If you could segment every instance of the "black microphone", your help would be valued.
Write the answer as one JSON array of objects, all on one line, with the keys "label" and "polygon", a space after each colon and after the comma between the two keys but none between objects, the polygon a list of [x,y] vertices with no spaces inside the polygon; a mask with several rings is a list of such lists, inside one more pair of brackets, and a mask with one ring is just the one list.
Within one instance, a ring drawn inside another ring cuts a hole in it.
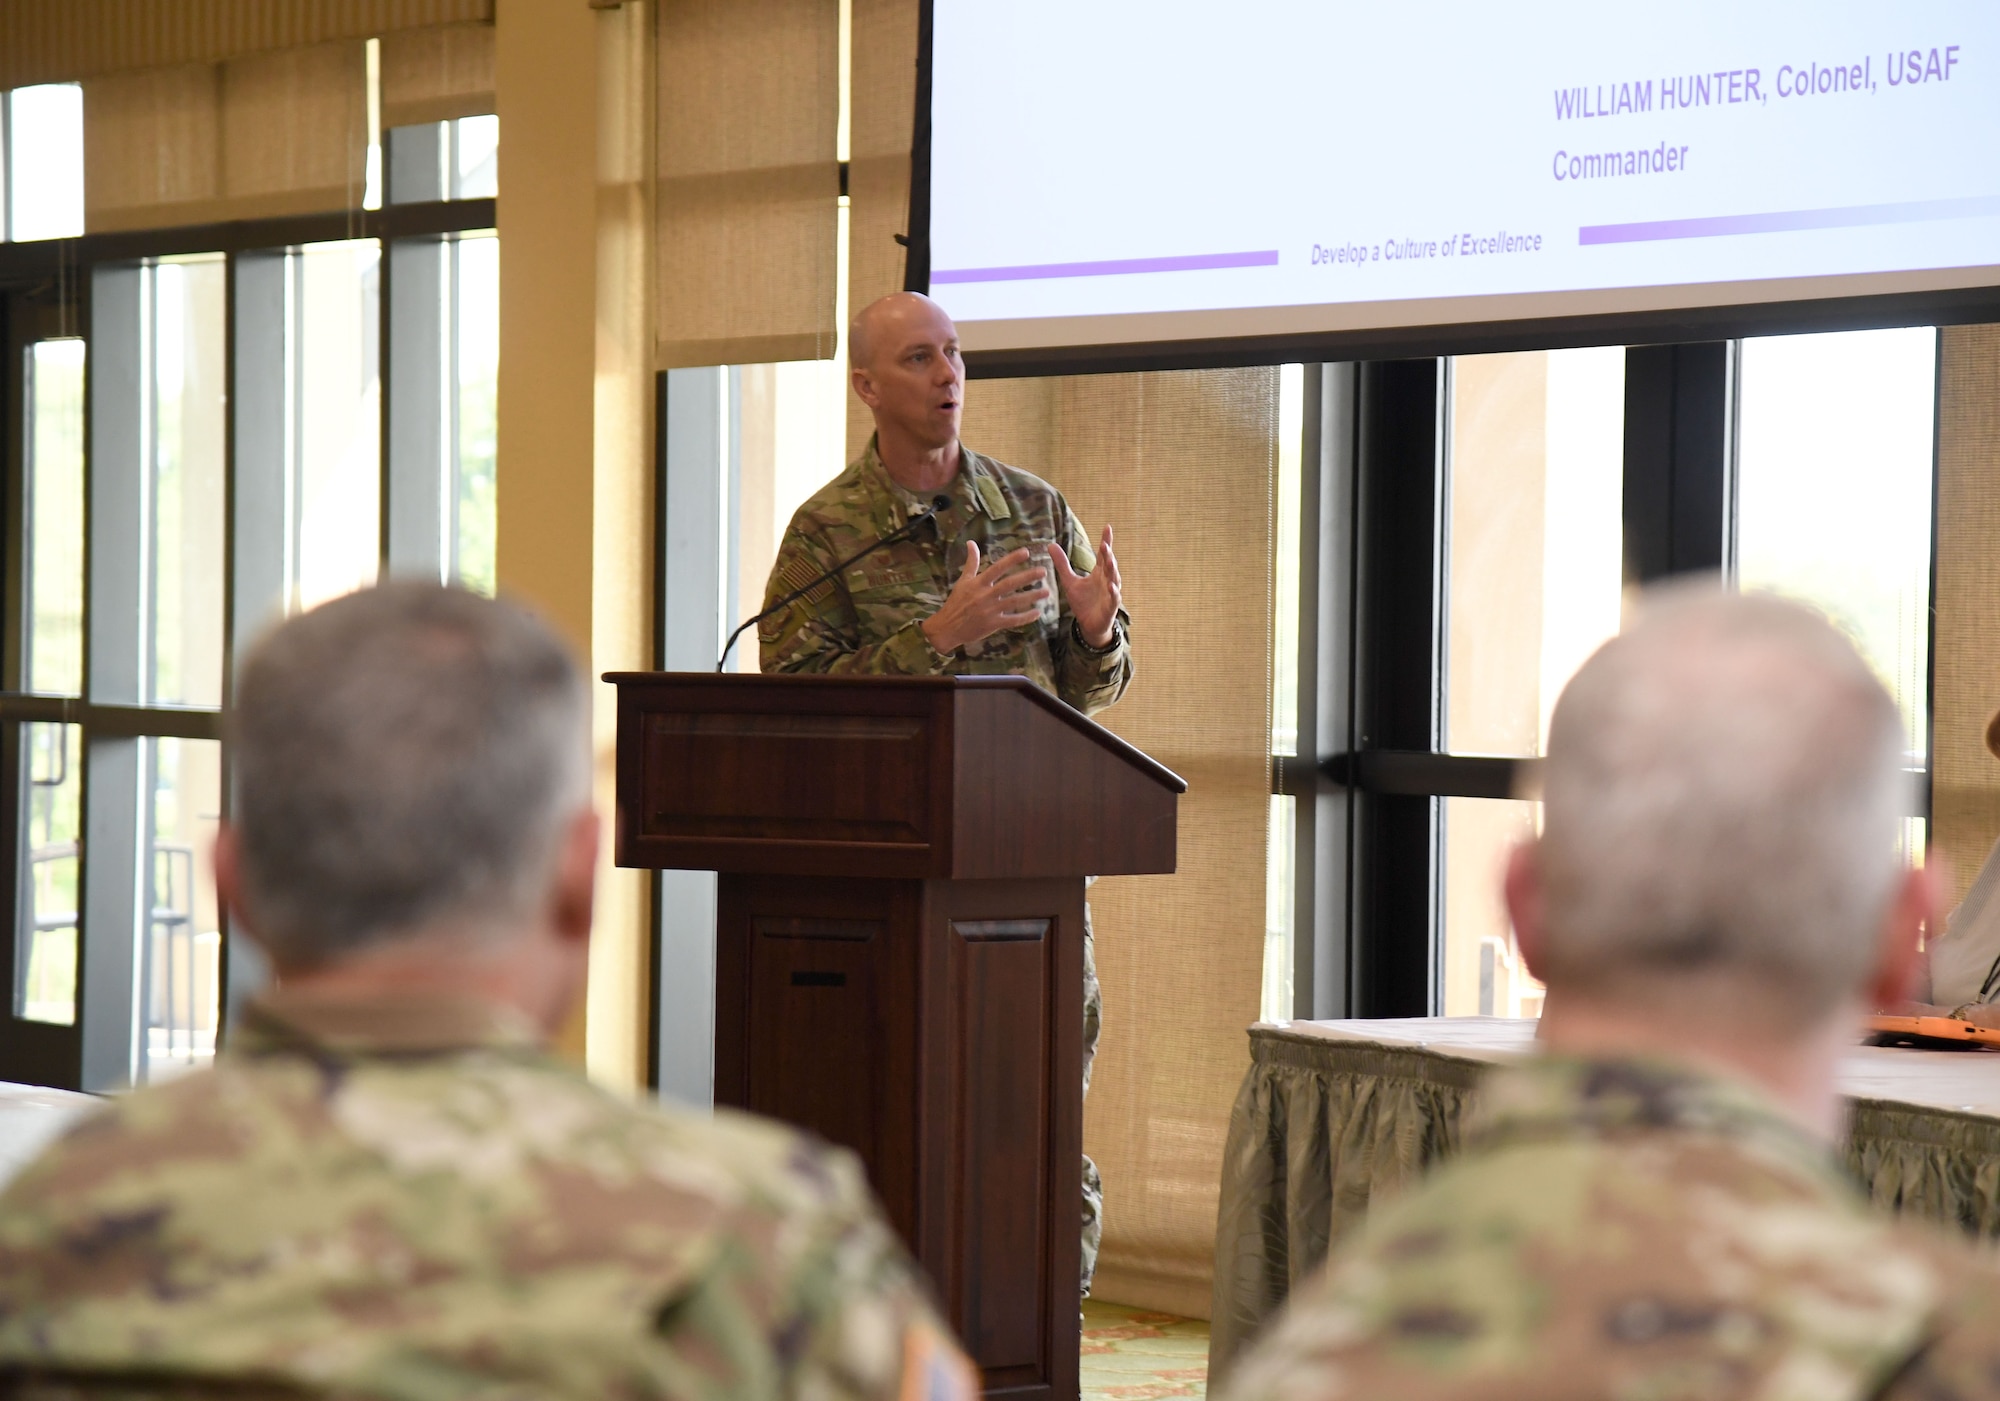
[{"label": "black microphone", "polygon": [[853,564],[885,546],[910,537],[923,525],[934,521],[938,513],[951,507],[951,497],[939,494],[933,497],[929,506],[912,517],[904,526],[877,539],[856,553],[836,563],[802,587],[795,590],[760,613],[744,621],[728,636],[716,669],[718,675],[725,670],[729,654],[736,640],[745,630],[782,611]]}]

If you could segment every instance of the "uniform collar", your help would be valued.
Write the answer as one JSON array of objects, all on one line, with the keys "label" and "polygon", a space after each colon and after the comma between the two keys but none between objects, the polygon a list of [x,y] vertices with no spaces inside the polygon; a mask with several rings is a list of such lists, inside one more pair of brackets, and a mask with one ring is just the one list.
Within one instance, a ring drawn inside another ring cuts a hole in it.
[{"label": "uniform collar", "polygon": [[544,1039],[525,1015],[499,1004],[471,996],[414,991],[363,995],[278,987],[259,995],[250,1003],[229,1041],[229,1051],[254,1053],[290,1049],[314,1048],[337,1053],[391,1053],[436,1052],[482,1048],[538,1048]]},{"label": "uniform collar", "polygon": [[[990,462],[960,442],[960,467],[947,492],[953,499],[953,511],[977,512],[996,520],[1010,519],[1013,513]],[[883,465],[879,456],[877,436],[871,435],[858,465],[863,477],[875,487],[876,494],[896,504],[893,514],[904,519],[924,509],[930,503],[896,482]],[[881,529],[893,529],[903,523],[901,518],[876,522]]]},{"label": "uniform collar", "polygon": [[1463,1142],[1467,1152],[1495,1148],[1518,1142],[1562,1138],[1593,1138],[1662,1131],[1724,1138],[1762,1156],[1779,1159],[1832,1183],[1843,1184],[1826,1145],[1790,1119],[1776,1103],[1748,1084],[1677,1062],[1644,1058],[1585,1058],[1551,1055],[1532,1058],[1488,1077],[1465,1124]]}]

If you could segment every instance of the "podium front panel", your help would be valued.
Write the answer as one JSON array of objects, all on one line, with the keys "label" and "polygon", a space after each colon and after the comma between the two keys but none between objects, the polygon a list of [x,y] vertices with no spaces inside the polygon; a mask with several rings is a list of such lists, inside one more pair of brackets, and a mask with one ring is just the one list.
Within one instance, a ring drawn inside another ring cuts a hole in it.
[{"label": "podium front panel", "polygon": [[1081,1154],[1082,881],[1065,879],[1022,881],[895,881],[724,875],[720,881],[717,931],[716,1100],[802,1126],[857,1153],[891,1221],[938,1287],[945,1314],[983,1371],[987,1390],[1025,1401],[1076,1395]]},{"label": "podium front panel", "polygon": [[668,678],[620,690],[618,860],[627,865],[780,874],[909,878],[943,873],[950,860],[951,690],[944,688],[718,685],[713,682],[764,678]]},{"label": "podium front panel", "polygon": [[723,877],[718,893],[715,1093],[717,1101],[804,1127],[857,1153],[899,1233],[908,1241],[915,1231],[917,990],[917,884],[842,880]]},{"label": "podium front panel", "polygon": [[956,1253],[963,1259],[962,1322],[968,1341],[993,1386],[1047,1381],[1044,1354],[1049,1252],[1048,1161],[1051,1113],[1048,1034],[1056,939],[1054,918],[948,919],[948,966],[966,1104],[958,1163],[959,1193],[978,1208],[962,1215]]},{"label": "podium front panel", "polygon": [[925,883],[924,948],[923,1122],[927,1124],[919,1256],[936,1279],[950,1319],[981,1368],[989,1391],[1023,1399],[1077,1395],[1081,1201],[1082,880],[1057,880],[934,881]]}]

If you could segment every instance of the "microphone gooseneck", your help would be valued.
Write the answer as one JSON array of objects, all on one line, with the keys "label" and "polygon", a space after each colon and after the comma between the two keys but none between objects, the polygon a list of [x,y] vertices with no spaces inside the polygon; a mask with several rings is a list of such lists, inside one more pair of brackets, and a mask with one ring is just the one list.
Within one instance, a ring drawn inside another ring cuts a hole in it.
[{"label": "microphone gooseneck", "polygon": [[938,514],[951,506],[951,498],[946,494],[940,493],[933,496],[928,507],[911,517],[905,525],[880,537],[862,549],[835,564],[758,614],[742,622],[727,638],[716,668],[718,674],[725,671],[729,654],[736,641],[745,630],[780,612],[853,564],[885,546],[910,537],[924,524],[934,522]]}]

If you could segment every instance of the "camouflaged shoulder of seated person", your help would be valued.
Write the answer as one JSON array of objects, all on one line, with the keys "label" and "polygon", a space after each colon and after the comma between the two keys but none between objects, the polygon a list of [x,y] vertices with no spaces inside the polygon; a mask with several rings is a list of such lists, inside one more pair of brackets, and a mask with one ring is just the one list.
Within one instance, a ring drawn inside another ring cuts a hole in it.
[{"label": "camouflaged shoulder of seated person", "polygon": [[[1783,1397],[1868,1398],[1912,1366],[1949,1320],[1949,1304],[1972,1275],[1988,1290],[1991,1277],[1949,1245],[1874,1212],[1823,1163],[1774,1149],[1784,1130],[1749,1152],[1736,1141],[1741,1129],[1644,1128],[1644,1118],[1665,1108],[1659,1084],[1643,1089],[1628,1080],[1606,1092],[1625,1098],[1623,1130],[1583,1107],[1584,1129],[1535,1135],[1517,1125],[1493,1147],[1467,1150],[1368,1218],[1239,1365],[1225,1393],[1231,1398],[1462,1397],[1548,1395],[1665,1398]],[[1702,1106],[1695,1120],[1726,1124],[1736,1110],[1729,1101]],[[1533,1103],[1540,1091],[1517,1080],[1500,1095]]]},{"label": "camouflaged shoulder of seated person", "polygon": [[895,1396],[910,1365],[957,1358],[906,1256],[868,1197],[855,1159],[788,1130],[722,1112],[713,1121],[629,1106],[538,1055],[482,1050],[447,1056],[316,1061],[311,1055],[224,1056],[215,1070],[122,1098],[67,1137],[0,1196],[0,1369],[243,1378],[397,1401],[445,1401],[503,1390],[575,1397]]}]

